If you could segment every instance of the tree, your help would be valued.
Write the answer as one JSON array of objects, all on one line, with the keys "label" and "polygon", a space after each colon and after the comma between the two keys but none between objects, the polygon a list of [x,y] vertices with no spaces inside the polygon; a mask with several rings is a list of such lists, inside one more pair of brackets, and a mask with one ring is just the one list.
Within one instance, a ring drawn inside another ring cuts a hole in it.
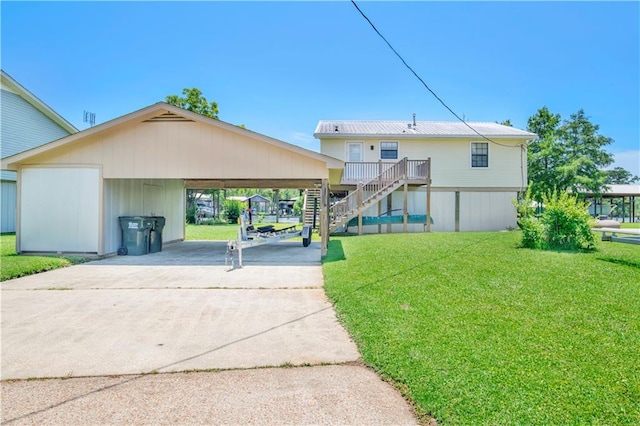
[{"label": "tree", "polygon": [[538,200],[556,190],[562,192],[569,190],[575,193],[584,190],[595,193],[601,193],[606,185],[607,174],[603,169],[613,163],[613,156],[602,148],[613,142],[611,138],[598,134],[599,126],[590,122],[588,118],[582,109],[571,115],[569,120],[561,121],[561,116],[550,112],[546,106],[538,110],[528,121],[528,130],[538,134],[539,138],[529,146],[528,155],[528,167],[533,197]]},{"label": "tree", "polygon": [[189,89],[185,88],[181,93],[186,96],[182,97],[175,95],[169,95],[165,98],[167,103],[186,109],[211,118],[218,119],[218,106],[216,102],[209,103],[200,90],[196,88]]},{"label": "tree", "polygon": [[633,184],[640,181],[640,177],[632,175],[632,173],[621,167],[616,167],[611,170],[607,170],[606,173],[607,174],[606,181],[607,184]]}]

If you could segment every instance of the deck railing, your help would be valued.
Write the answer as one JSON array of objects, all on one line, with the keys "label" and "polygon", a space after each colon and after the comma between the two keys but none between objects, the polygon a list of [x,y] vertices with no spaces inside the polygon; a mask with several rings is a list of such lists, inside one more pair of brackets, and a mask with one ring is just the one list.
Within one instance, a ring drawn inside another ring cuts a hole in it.
[{"label": "deck railing", "polygon": [[[356,184],[360,182],[367,182],[373,179],[398,163],[396,162],[384,162],[380,161],[376,162],[346,162],[341,184]],[[406,162],[407,180],[426,180],[427,176],[427,160],[407,160],[405,157]]]}]

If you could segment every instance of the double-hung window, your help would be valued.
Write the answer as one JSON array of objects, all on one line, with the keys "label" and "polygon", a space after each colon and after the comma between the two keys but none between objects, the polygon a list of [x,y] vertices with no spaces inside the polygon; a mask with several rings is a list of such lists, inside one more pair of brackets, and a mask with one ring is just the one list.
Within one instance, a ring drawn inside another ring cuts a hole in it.
[{"label": "double-hung window", "polygon": [[382,160],[389,159],[398,159],[398,141],[380,141],[380,157]]},{"label": "double-hung window", "polygon": [[471,168],[489,168],[489,148],[488,143],[482,142],[471,142]]}]

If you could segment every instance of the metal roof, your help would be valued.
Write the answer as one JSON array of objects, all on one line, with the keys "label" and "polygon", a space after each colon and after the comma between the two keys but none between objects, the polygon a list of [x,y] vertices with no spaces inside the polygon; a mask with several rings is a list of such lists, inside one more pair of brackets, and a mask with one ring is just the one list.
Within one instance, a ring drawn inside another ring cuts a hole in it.
[{"label": "metal roof", "polygon": [[[322,137],[359,136],[424,137],[473,137],[479,134],[489,137],[507,138],[512,137],[532,139],[537,138],[537,134],[512,127],[491,122],[443,122],[417,121],[414,126],[412,121],[362,121],[340,120],[320,120],[313,135],[318,138]],[[478,132],[474,132],[469,126]]]}]

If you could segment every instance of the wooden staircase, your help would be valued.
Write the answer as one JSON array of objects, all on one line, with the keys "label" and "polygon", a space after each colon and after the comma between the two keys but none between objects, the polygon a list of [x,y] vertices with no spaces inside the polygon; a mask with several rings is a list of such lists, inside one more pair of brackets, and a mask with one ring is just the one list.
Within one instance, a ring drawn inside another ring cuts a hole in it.
[{"label": "wooden staircase", "polygon": [[[317,188],[318,189],[308,189],[305,191],[303,209],[303,224],[314,225],[317,229],[320,225],[321,196],[321,189]],[[314,219],[314,205],[316,206],[315,213],[315,222]]]},{"label": "wooden staircase", "polygon": [[408,165],[408,159],[404,158],[385,170],[376,177],[365,183],[359,183],[355,191],[353,191],[346,197],[332,205],[329,209],[329,233],[332,233],[352,219],[357,216],[376,203],[389,195],[404,184],[407,179]]}]

